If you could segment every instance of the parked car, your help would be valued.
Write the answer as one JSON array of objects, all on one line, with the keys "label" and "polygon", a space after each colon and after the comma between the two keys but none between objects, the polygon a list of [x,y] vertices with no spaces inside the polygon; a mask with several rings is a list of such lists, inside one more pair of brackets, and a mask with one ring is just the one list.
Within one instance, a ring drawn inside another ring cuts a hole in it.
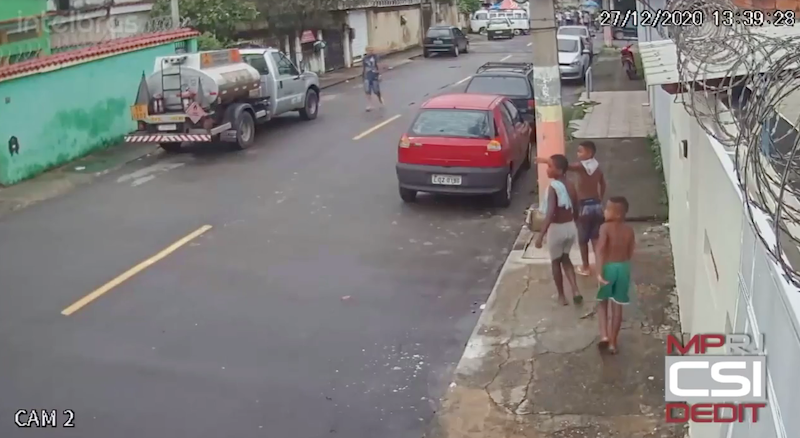
[{"label": "parked car", "polygon": [[507,18],[511,21],[512,29],[516,35],[525,34],[529,34],[530,30],[530,24],[528,15],[526,11],[522,9],[492,9],[490,10],[482,9],[475,12],[471,18],[470,23],[470,32],[474,33],[487,34],[487,28],[489,21],[493,18]]},{"label": "parked car", "polygon": [[433,53],[446,53],[451,54],[456,57],[461,53],[468,53],[469,49],[469,41],[466,35],[459,29],[453,26],[431,26],[426,33],[423,44],[423,56],[427,58]]},{"label": "parked car", "polygon": [[479,67],[467,84],[465,93],[490,94],[508,97],[520,113],[523,119],[531,125],[531,140],[534,144],[536,140],[535,119],[535,107],[533,83],[533,65],[529,63],[497,62],[489,62]]},{"label": "parked car", "polygon": [[497,38],[514,38],[514,30],[511,22],[508,18],[502,17],[497,17],[489,20],[487,27],[488,40],[493,40]]},{"label": "parked car", "polygon": [[593,38],[591,30],[587,26],[577,25],[573,25],[569,26],[562,26],[558,28],[557,35],[565,35],[578,36],[584,39],[584,44],[590,51],[590,57],[593,57]]},{"label": "parked car", "polygon": [[567,80],[583,80],[590,63],[589,49],[585,46],[581,37],[575,36],[557,35],[557,43],[559,67],[561,78]]},{"label": "parked car", "polygon": [[408,130],[401,138],[398,147],[398,161],[396,167],[400,195],[404,202],[413,202],[419,192],[459,195],[491,195],[495,204],[503,208],[511,204],[513,179],[520,170],[529,168],[532,161],[533,148],[530,139],[530,128],[510,100],[503,96],[461,93],[436,96],[425,102]]},{"label": "parked car", "polygon": [[613,38],[617,40],[638,39],[638,30],[636,26],[631,23],[626,23],[625,27],[613,27]]}]

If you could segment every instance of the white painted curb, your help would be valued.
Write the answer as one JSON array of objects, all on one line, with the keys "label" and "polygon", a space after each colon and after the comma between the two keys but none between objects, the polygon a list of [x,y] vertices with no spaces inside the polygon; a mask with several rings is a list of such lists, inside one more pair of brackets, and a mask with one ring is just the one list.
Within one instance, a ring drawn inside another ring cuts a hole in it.
[{"label": "white painted curb", "polygon": [[485,357],[492,347],[506,341],[497,337],[487,336],[480,333],[482,328],[490,323],[493,316],[493,310],[497,297],[497,290],[504,277],[513,267],[528,264],[523,262],[522,258],[525,252],[525,246],[534,234],[524,225],[516,239],[514,244],[501,269],[490,295],[471,335],[460,360],[454,371],[453,381],[450,385],[449,393],[456,384],[457,376],[469,374],[480,366],[480,360]]}]

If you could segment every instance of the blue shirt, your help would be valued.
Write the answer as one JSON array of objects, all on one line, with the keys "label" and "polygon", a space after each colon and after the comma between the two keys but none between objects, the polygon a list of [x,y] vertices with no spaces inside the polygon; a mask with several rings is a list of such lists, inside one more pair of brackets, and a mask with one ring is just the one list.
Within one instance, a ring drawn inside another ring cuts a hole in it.
[{"label": "blue shirt", "polygon": [[362,66],[363,64],[363,76],[365,80],[376,80],[379,75],[378,63],[378,59],[377,55],[366,55],[363,59]]}]

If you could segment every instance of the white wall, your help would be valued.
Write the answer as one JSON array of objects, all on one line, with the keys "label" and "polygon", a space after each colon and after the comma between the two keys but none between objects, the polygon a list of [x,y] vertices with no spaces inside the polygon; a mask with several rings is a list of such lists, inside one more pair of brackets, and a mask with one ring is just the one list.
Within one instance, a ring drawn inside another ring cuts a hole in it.
[{"label": "white wall", "polygon": [[[670,229],[683,332],[695,333],[748,332],[754,334],[764,333],[766,337],[770,403],[757,424],[733,423],[731,431],[719,424],[691,423],[690,434],[691,438],[777,438],[800,437],[800,380],[796,371],[800,362],[800,291],[786,283],[778,266],[768,258],[765,244],[755,238],[754,229],[747,215],[733,166],[732,154],[706,133],[671,95],[671,100],[661,105],[669,110],[668,127],[658,125],[659,135],[670,139],[661,146],[665,160],[670,163],[664,175],[669,189]],[[771,235],[766,222],[757,214],[762,234]],[[683,157],[681,142],[687,140],[689,157]]]},{"label": "white wall", "polygon": [[392,8],[375,8],[367,11],[367,21],[369,26],[368,37],[368,44],[379,53],[388,53],[419,45],[421,36],[421,11],[419,5]]},{"label": "white wall", "polygon": [[151,21],[148,10],[139,12],[125,13],[107,16],[105,12],[70,15],[66,17],[58,17],[51,22],[51,46],[55,48],[92,44],[160,30],[151,26]]},{"label": "white wall", "polygon": [[367,15],[367,11],[363,9],[359,9],[355,10],[347,11],[347,22],[349,27],[354,29],[355,37],[351,43],[352,50],[351,52],[352,60],[357,61],[361,60],[365,54],[369,39],[369,28]]}]

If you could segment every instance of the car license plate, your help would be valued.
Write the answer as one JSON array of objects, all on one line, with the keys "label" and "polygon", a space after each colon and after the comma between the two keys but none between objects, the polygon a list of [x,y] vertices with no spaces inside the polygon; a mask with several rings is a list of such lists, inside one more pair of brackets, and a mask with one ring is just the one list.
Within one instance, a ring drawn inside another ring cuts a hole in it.
[{"label": "car license plate", "polygon": [[130,107],[131,112],[131,116],[133,120],[145,120],[148,116],[148,105],[144,104],[144,105],[140,104],[138,105],[134,105]]},{"label": "car license plate", "polygon": [[434,40],[434,44],[443,44],[443,41],[441,40]]},{"label": "car license plate", "polygon": [[461,176],[445,175],[432,175],[432,183],[439,185],[462,185],[462,180]]},{"label": "car license plate", "polygon": [[161,124],[163,125],[158,125],[158,130],[161,131],[173,131],[177,130],[177,125],[175,124]]}]

